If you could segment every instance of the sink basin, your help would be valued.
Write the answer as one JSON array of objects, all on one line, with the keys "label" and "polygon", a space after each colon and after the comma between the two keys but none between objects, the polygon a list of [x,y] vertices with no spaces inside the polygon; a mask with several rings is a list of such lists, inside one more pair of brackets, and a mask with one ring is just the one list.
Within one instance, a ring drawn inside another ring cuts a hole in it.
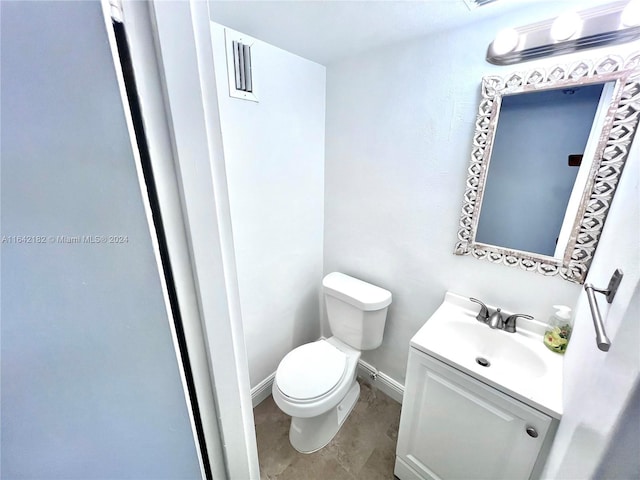
[{"label": "sink basin", "polygon": [[461,350],[460,354],[482,366],[482,362],[478,363],[478,358],[485,358],[489,363],[488,368],[505,370],[505,374],[509,373],[513,375],[526,375],[532,378],[539,378],[547,372],[547,365],[537,352],[526,342],[521,341],[518,335],[492,329],[478,321],[472,322],[456,319],[439,323],[440,335],[456,342]]},{"label": "sink basin", "polygon": [[[411,346],[448,364],[499,390],[520,400],[556,418],[560,418],[562,411],[562,356],[548,350],[542,342],[545,325],[534,320],[518,319],[516,334],[494,329],[475,319],[480,307],[463,296],[448,292],[443,303],[414,337],[411,341]],[[506,317],[512,312],[503,311]]]}]

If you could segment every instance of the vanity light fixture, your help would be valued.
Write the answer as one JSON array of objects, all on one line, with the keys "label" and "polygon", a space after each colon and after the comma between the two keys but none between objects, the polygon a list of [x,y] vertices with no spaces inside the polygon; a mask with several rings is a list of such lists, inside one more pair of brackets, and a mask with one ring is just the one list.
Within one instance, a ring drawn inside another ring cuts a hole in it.
[{"label": "vanity light fixture", "polygon": [[568,40],[576,35],[580,29],[582,21],[578,13],[570,11],[562,14],[553,21],[550,32],[550,35],[553,40],[559,42]]},{"label": "vanity light fixture", "polygon": [[640,26],[640,0],[631,0],[628,4],[624,9],[621,15],[621,27],[635,27]]},{"label": "vanity light fixture", "polygon": [[519,42],[520,36],[516,30],[512,28],[508,28],[498,32],[495,39],[493,43],[493,48],[494,52],[498,55],[503,55],[511,52],[517,47]]},{"label": "vanity light fixture", "polygon": [[594,7],[576,12],[574,11],[567,12],[554,19],[550,19],[532,24],[499,32],[494,41],[489,45],[486,58],[489,63],[500,65],[513,64],[543,57],[569,53],[583,49],[628,42],[640,38],[640,0],[627,0]]}]

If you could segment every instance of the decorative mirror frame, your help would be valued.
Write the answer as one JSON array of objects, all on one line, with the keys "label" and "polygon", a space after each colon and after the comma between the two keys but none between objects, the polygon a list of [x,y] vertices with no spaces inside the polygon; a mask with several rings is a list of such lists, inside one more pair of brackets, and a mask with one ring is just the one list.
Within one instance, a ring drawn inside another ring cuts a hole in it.
[{"label": "decorative mirror frame", "polygon": [[[640,115],[640,51],[625,59],[610,54],[596,62],[585,60],[566,65],[557,65],[547,69],[539,68],[524,72],[515,72],[504,77],[492,75],[482,78],[482,97],[478,110],[462,210],[454,253],[458,255],[470,255],[476,258],[515,267],[549,276],[558,275],[567,280],[577,283],[583,283],[594,255],[618,183],[628,156],[628,152],[637,128]],[[615,81],[614,92],[608,109],[568,243],[563,258],[559,258],[480,243],[475,241],[487,174],[503,96],[513,94],[572,87]]]}]

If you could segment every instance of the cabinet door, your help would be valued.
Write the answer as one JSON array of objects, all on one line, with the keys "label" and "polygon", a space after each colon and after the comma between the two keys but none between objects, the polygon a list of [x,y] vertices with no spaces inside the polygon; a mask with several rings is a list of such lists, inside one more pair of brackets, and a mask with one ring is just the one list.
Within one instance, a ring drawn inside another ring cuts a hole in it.
[{"label": "cabinet door", "polygon": [[[513,480],[529,478],[551,423],[551,418],[443,363],[411,348],[397,450],[398,459],[417,474],[415,478],[452,480],[457,479],[504,479]],[[530,427],[536,430],[537,437],[533,437],[525,431]]]}]

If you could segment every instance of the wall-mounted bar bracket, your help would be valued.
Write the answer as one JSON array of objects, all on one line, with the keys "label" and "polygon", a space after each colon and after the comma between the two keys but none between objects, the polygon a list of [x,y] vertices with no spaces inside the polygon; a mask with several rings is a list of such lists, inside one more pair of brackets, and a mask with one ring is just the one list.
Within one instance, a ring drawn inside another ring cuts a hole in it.
[{"label": "wall-mounted bar bracket", "polygon": [[616,269],[611,278],[607,290],[595,288],[591,283],[585,283],[584,288],[586,292],[593,319],[596,336],[596,342],[599,349],[606,352],[610,349],[611,342],[606,334],[598,305],[595,296],[595,292],[604,294],[608,303],[611,304],[617,292],[619,286],[623,277],[623,273],[620,269]]}]

